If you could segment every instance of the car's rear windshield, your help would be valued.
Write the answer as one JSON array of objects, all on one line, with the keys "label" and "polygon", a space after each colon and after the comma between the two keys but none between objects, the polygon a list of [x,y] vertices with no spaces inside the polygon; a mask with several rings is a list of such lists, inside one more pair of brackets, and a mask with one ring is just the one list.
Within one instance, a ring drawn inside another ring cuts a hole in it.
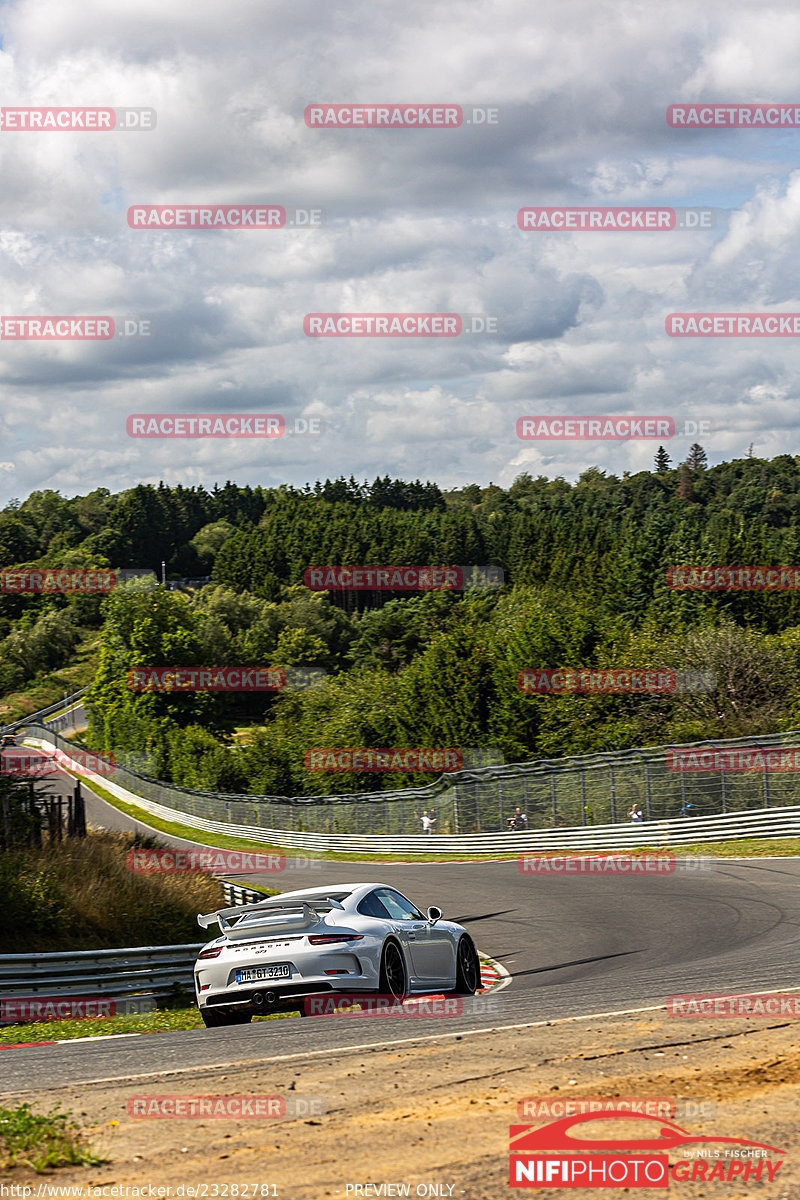
[{"label": "car's rear windshield", "polygon": [[[315,908],[323,908],[330,907],[326,900],[331,899],[341,902],[352,893],[339,891],[328,893],[323,897],[303,896],[285,900],[286,905],[299,908],[301,904],[306,903]],[[276,908],[264,908],[243,914],[239,923],[260,920],[271,914],[279,916],[281,910]]]}]

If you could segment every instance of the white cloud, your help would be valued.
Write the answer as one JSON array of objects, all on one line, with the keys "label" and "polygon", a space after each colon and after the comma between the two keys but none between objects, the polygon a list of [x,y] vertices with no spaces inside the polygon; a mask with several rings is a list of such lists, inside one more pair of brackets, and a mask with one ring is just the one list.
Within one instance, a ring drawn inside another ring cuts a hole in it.
[{"label": "white cloud", "polygon": [[[520,444],[515,419],[530,412],[663,414],[711,422],[705,444],[712,462],[755,444],[760,454],[796,449],[799,350],[791,340],[670,340],[663,327],[669,311],[800,310],[800,174],[795,165],[796,132],[670,130],[666,105],[681,100],[794,99],[800,18],[787,3],[756,11],[742,1],[710,0],[700,21],[688,0],[665,7],[490,0],[469,10],[457,3],[323,6],[303,0],[260,6],[245,0],[143,0],[135,6],[110,0],[19,0],[3,6],[0,84],[6,105],[131,105],[157,108],[158,127],[150,133],[0,133],[4,212],[0,243],[0,312],[152,319],[152,337],[116,338],[112,343],[0,342],[0,451],[13,466],[15,495],[46,485],[72,492],[145,481],[302,483],[326,475],[426,475],[446,486],[491,478],[508,483],[520,469],[575,476],[592,463],[616,473],[650,467],[651,443]],[[516,228],[516,209],[531,204],[708,204],[733,211],[712,232],[532,234]],[[326,437],[259,441],[136,440],[124,432],[127,414],[144,411],[318,414],[329,424]],[[132,203],[267,203],[326,210],[323,228],[245,232],[133,231],[125,221]],[[307,103],[378,100],[499,106],[499,125],[445,130],[318,130],[305,127]],[[310,339],[303,332],[303,315],[321,311],[485,313],[500,318],[499,336],[450,339]],[[692,438],[676,438],[670,453],[680,458]]]}]

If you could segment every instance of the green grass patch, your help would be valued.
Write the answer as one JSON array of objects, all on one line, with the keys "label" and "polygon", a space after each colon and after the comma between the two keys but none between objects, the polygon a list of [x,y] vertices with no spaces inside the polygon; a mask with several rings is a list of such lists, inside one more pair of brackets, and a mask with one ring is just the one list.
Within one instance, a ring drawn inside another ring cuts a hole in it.
[{"label": "green grass patch", "polygon": [[0,724],[10,724],[59,701],[65,696],[91,684],[97,671],[99,648],[99,631],[93,628],[84,630],[82,640],[75,648],[71,665],[36,677],[0,699]]},{"label": "green grass patch", "polygon": [[[22,1023],[0,1029],[0,1046],[31,1042],[69,1040],[88,1037],[133,1034],[153,1034],[203,1028],[203,1022],[196,1004],[172,1009],[161,1009],[154,1012],[93,1018]],[[271,1014],[252,1018],[256,1020],[274,1020],[296,1017],[296,1012]]]},{"label": "green grass patch", "polygon": [[0,1108],[0,1169],[9,1169],[17,1166],[30,1168],[37,1172],[42,1172],[49,1168],[75,1165],[96,1166],[108,1160],[97,1155],[86,1142],[85,1137],[69,1111],[63,1112],[57,1107],[44,1114],[35,1113],[26,1102],[14,1108]]},{"label": "green grass patch", "polygon": [[720,857],[759,857],[772,856],[791,857],[800,856],[800,838],[778,838],[774,839],[761,838],[733,839],[728,841],[695,843],[689,846],[672,847],[677,855],[700,855]]}]

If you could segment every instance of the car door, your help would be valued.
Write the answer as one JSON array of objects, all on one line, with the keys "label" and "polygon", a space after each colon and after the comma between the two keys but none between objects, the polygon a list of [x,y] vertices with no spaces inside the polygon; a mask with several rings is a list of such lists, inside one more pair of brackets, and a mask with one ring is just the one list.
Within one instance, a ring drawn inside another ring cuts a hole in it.
[{"label": "car door", "polygon": [[382,889],[375,889],[362,899],[358,905],[358,913],[381,920],[391,929],[401,944],[409,977],[409,986],[417,989],[420,985],[417,963],[412,955],[412,947],[416,939],[421,916],[415,909],[413,915],[404,909],[400,910],[392,900],[388,908],[381,900]]},{"label": "car door", "polygon": [[421,987],[452,985],[454,977],[452,940],[446,930],[431,924],[423,914],[404,896],[392,888],[381,888],[375,893],[388,912],[393,923],[407,937],[407,946],[413,967],[413,972]]}]

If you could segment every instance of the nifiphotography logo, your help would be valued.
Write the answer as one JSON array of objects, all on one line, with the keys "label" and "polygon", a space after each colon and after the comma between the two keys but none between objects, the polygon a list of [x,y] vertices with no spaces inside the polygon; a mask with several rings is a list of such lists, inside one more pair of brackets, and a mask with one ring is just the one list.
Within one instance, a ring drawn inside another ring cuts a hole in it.
[{"label": "nifiphotography logo", "polygon": [[[568,1116],[538,1128],[530,1125],[510,1125],[510,1185],[514,1187],[597,1188],[668,1188],[671,1182],[732,1182],[741,1184],[773,1181],[782,1164],[785,1152],[773,1146],[741,1138],[693,1134],[669,1120],[621,1110],[613,1110]],[[628,1138],[605,1132],[603,1122],[627,1123]]]}]

